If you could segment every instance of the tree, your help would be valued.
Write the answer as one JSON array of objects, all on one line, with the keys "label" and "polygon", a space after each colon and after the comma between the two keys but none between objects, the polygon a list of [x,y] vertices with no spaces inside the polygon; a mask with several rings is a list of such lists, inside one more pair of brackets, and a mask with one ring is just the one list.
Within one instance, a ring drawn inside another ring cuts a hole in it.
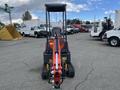
[{"label": "tree", "polygon": [[68,19],[67,21],[67,25],[74,24],[83,24],[81,23],[83,22],[78,19]]},{"label": "tree", "polygon": [[33,19],[32,18],[32,16],[28,10],[23,14],[22,18],[23,20],[24,21]]},{"label": "tree", "polygon": [[5,25],[5,24],[1,22],[0,23],[0,31]]},{"label": "tree", "polygon": [[90,21],[86,21],[86,24],[90,24]]},{"label": "tree", "polygon": [[72,24],[80,24],[81,23],[79,19],[73,19],[72,22]]},{"label": "tree", "polygon": [[71,24],[71,20],[69,19],[66,21],[67,25],[70,25]]}]

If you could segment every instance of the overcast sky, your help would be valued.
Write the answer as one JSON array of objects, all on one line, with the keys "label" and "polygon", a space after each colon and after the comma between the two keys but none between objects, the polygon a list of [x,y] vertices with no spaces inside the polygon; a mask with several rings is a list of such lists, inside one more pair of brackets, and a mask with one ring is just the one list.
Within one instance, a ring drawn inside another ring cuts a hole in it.
[{"label": "overcast sky", "polygon": [[[14,8],[12,11],[12,17],[14,21],[19,20],[20,20],[20,17],[21,19],[23,13],[27,10],[29,10],[31,13],[33,17],[33,18],[37,18],[44,19],[45,18],[44,9],[44,4],[47,3],[65,3],[67,4],[68,18],[79,18],[83,20],[93,20],[93,19],[95,15],[97,19],[102,19],[104,16],[108,16],[110,14],[114,15],[114,10],[119,9],[120,9],[120,0],[0,0],[0,7],[4,7],[4,4],[7,3],[11,6],[15,7]],[[8,20],[8,14],[2,11],[0,11],[0,21],[1,21],[5,22],[4,21]]]}]

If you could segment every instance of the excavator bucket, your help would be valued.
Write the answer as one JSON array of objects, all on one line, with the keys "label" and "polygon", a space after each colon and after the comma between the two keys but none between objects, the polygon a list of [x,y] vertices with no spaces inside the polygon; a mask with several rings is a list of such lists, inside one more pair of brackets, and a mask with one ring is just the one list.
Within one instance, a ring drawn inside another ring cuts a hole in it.
[{"label": "excavator bucket", "polygon": [[7,29],[7,28],[4,27],[1,31],[0,29],[0,40],[13,40],[13,38]]},{"label": "excavator bucket", "polygon": [[7,29],[13,38],[13,39],[18,40],[22,38],[22,36],[20,34],[13,25],[10,25],[6,26]]},{"label": "excavator bucket", "polygon": [[17,40],[22,39],[22,36],[18,33],[20,32],[17,32],[14,26],[10,25],[9,25],[7,26],[6,26],[2,29],[0,31],[0,40]]}]

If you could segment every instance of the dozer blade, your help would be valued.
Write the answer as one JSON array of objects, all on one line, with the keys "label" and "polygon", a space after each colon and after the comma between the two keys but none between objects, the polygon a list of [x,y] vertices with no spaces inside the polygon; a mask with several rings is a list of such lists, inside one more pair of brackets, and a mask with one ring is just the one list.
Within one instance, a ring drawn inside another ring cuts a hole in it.
[{"label": "dozer blade", "polygon": [[12,36],[14,40],[16,40],[19,39],[17,40],[22,39],[22,36],[20,34],[13,25],[9,25],[5,27],[7,28],[7,29]]},{"label": "dozer blade", "polygon": [[12,36],[7,29],[7,28],[4,27],[1,31],[0,29],[0,40],[13,40],[13,37]]}]

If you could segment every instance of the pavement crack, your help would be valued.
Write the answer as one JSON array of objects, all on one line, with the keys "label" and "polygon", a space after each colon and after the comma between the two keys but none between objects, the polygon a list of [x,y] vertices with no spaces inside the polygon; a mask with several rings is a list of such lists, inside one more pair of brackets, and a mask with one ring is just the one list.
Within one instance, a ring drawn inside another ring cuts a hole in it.
[{"label": "pavement crack", "polygon": [[93,62],[91,65],[91,69],[87,74],[83,81],[79,82],[75,87],[75,90],[78,90],[76,89],[80,86],[81,87],[80,85],[84,84],[89,78],[89,77],[93,72],[94,70],[95,72],[95,68],[93,66]]},{"label": "pavement crack", "polygon": [[23,65],[24,63],[29,69],[30,67],[31,66],[27,63],[23,61]]}]

